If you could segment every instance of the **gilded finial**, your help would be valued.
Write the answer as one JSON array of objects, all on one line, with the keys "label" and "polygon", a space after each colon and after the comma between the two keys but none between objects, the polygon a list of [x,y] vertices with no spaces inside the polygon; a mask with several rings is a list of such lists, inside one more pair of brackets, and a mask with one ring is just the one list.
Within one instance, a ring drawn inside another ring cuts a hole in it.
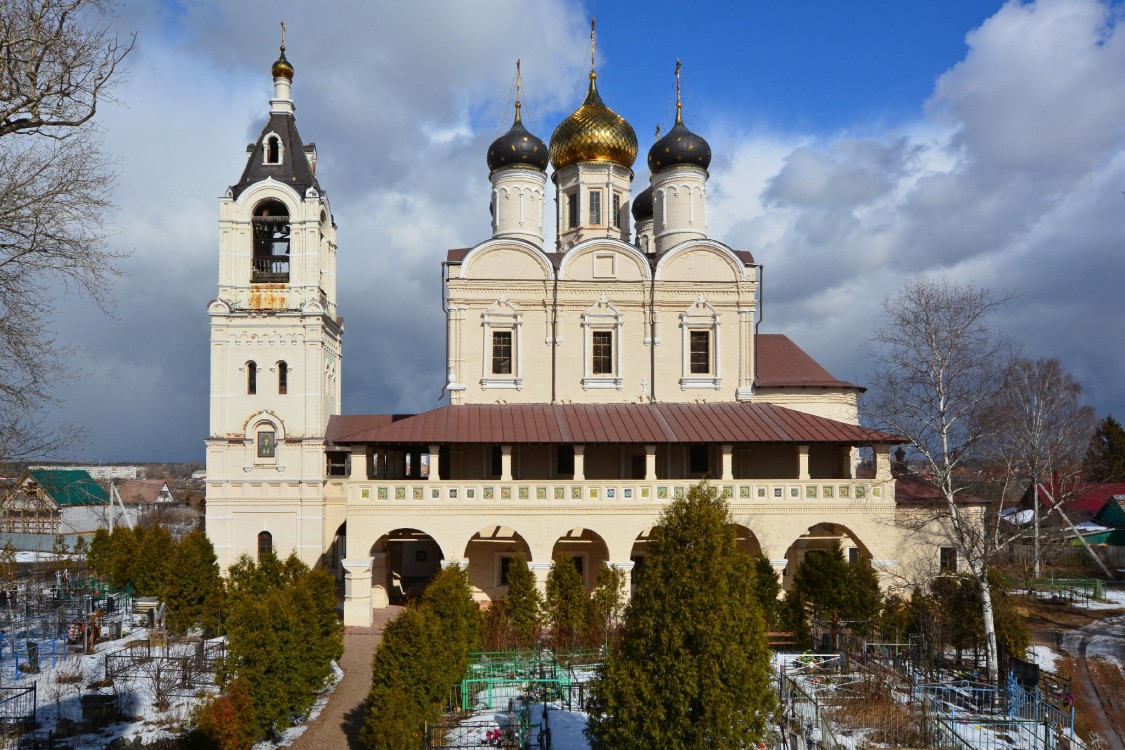
[{"label": "gilded finial", "polygon": [[659,123],[656,125],[654,139],[658,140],[660,138],[661,132],[661,126]]},{"label": "gilded finial", "polygon": [[595,45],[596,31],[596,18],[591,16],[590,48],[591,54],[591,66],[590,75],[591,79],[596,78],[596,49]]},{"label": "gilded finial", "polygon": [[520,59],[517,59],[516,64],[516,89],[515,112],[515,122],[521,122],[521,92],[522,84]]},{"label": "gilded finial", "polygon": [[283,54],[285,50],[285,23],[283,20],[280,22],[281,30],[281,40],[280,49]]},{"label": "gilded finial", "polygon": [[284,21],[280,21],[281,33],[280,56],[273,65],[271,70],[274,78],[286,78],[292,80],[294,71],[290,62],[286,59],[285,52],[286,48],[285,41],[285,32],[286,30]]},{"label": "gilded finial", "polygon": [[677,59],[675,68],[676,90],[676,123],[682,123],[682,110],[681,87],[681,69],[682,65],[681,61]]}]

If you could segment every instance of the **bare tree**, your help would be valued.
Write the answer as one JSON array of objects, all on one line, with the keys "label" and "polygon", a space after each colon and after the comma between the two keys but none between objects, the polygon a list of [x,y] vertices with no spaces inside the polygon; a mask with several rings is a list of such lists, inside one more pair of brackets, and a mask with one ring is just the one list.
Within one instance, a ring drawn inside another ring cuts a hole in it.
[{"label": "bare tree", "polygon": [[133,47],[133,38],[119,39],[110,29],[109,16],[114,4],[108,0],[0,0],[0,458],[17,459],[57,452],[74,433],[68,427],[53,433],[42,430],[41,408],[50,400],[50,385],[67,374],[64,363],[67,352],[54,338],[50,322],[57,303],[53,291],[78,290],[103,310],[108,309],[110,287],[123,254],[109,248],[104,216],[113,206],[111,196],[115,177],[102,150],[94,115],[118,77],[120,63]]},{"label": "bare tree", "polygon": [[1081,403],[1082,388],[1075,378],[1063,368],[1057,359],[1031,360],[1017,357],[1006,370],[1004,382],[989,415],[993,427],[991,443],[996,456],[1006,468],[1005,475],[1021,493],[1030,486],[1033,505],[1034,576],[1040,576],[1040,520],[1039,483],[1042,478],[1054,484],[1052,503],[1047,515],[1054,513],[1065,500],[1076,479],[1080,476],[1086,442],[1094,427],[1094,410]]},{"label": "bare tree", "polygon": [[959,502],[972,482],[971,460],[991,433],[985,411],[994,403],[1003,381],[1003,365],[1007,358],[1007,343],[987,326],[989,317],[1006,301],[983,289],[951,283],[948,279],[917,277],[907,282],[896,296],[884,301],[884,321],[873,333],[875,370],[872,396],[866,400],[865,409],[882,428],[908,437],[915,452],[921,457],[944,501],[940,512],[951,542],[966,565],[980,594],[989,678],[995,683],[998,675],[998,655],[992,596],[987,574],[997,546],[982,515]]}]

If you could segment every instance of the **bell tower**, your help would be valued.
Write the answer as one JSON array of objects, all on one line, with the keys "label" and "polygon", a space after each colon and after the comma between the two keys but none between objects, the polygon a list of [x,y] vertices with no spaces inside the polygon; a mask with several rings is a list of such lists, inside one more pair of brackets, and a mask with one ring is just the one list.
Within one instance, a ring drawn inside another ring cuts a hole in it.
[{"label": "bell tower", "polygon": [[324,436],[329,417],[340,413],[342,323],[336,307],[336,228],[328,201],[316,178],[316,146],[303,143],[296,128],[291,90],[294,68],[286,58],[283,26],[280,58],[272,66],[273,90],[267,122],[256,142],[247,146],[247,160],[240,178],[219,200],[219,261],[218,296],[207,306],[210,323],[210,425],[207,452],[207,530],[223,570],[244,554],[256,559],[267,551],[285,557],[294,551],[305,563],[314,564],[331,543],[334,529],[325,518],[324,487],[326,465]]}]

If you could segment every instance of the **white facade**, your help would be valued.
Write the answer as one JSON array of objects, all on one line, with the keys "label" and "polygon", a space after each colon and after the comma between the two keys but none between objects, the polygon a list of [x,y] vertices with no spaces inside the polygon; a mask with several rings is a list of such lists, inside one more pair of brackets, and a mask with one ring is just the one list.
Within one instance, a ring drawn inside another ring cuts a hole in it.
[{"label": "white facade", "polygon": [[[211,362],[210,433],[207,443],[207,529],[223,569],[244,553],[256,553],[257,536],[264,533],[279,555],[294,552],[307,563],[316,563],[325,546],[324,499],[324,433],[329,417],[340,412],[342,324],[336,310],[336,230],[330,206],[315,178],[315,150],[303,146],[295,129],[289,77],[275,65],[274,96],[270,101],[270,118],[257,143],[250,150],[242,179],[219,200],[220,231],[218,297],[209,304]],[[245,530],[252,530],[250,544],[236,538]]]}]

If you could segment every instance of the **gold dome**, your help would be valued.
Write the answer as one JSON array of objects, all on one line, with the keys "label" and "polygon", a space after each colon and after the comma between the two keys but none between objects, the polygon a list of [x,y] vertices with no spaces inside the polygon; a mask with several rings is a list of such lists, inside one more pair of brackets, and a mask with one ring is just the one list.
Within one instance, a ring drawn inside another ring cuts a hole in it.
[{"label": "gold dome", "polygon": [[292,80],[294,74],[294,70],[291,64],[285,57],[285,47],[283,43],[281,50],[279,59],[273,63],[271,70],[273,78],[282,77]]},{"label": "gold dome", "polygon": [[591,72],[589,89],[583,104],[557,126],[550,140],[549,152],[550,160],[556,170],[584,161],[609,161],[630,169],[634,163],[639,149],[635,131],[626,120],[605,105],[599,95],[596,86],[596,73]]}]

